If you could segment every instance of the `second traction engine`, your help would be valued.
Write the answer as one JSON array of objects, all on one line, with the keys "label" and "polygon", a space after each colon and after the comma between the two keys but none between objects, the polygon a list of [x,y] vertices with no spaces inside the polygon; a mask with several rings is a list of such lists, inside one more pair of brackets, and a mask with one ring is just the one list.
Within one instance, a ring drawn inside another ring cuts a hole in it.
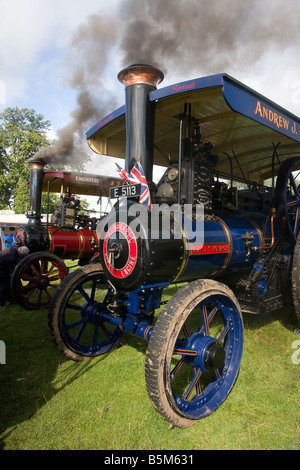
[{"label": "second traction engine", "polygon": [[15,239],[17,245],[26,245],[29,249],[31,253],[38,251],[46,251],[65,259],[82,259],[82,265],[89,261],[98,251],[98,241],[96,231],[97,222],[93,220],[86,214],[81,214],[80,199],[71,193],[69,189],[66,193],[62,194],[61,199],[52,216],[50,222],[42,222],[41,213],[41,207],[42,189],[44,174],[44,161],[31,161],[29,209],[26,214],[28,219],[27,225],[21,226],[17,232]]},{"label": "second traction engine", "polygon": [[30,178],[30,186],[29,209],[27,213],[28,223],[18,228],[15,238],[15,244],[19,246],[25,245],[29,248],[30,254],[20,262],[12,274],[11,283],[11,291],[17,302],[27,309],[38,309],[48,307],[54,291],[68,273],[68,268],[63,260],[78,260],[78,264],[82,266],[97,261],[99,256],[99,244],[96,229],[99,218],[91,218],[86,214],[82,214],[79,197],[71,193],[70,187],[61,195],[60,202],[55,209],[50,221],[42,221],[41,209],[42,189],[45,176],[44,168],[45,164],[42,160],[31,161]]}]

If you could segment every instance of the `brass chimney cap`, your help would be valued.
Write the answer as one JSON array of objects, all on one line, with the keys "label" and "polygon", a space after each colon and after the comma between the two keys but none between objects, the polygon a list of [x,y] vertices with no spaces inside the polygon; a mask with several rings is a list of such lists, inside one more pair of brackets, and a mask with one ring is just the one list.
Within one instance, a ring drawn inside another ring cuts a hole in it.
[{"label": "brass chimney cap", "polygon": [[118,75],[118,80],[125,85],[125,87],[129,86],[129,85],[142,83],[153,86],[153,87],[157,88],[157,85],[162,82],[164,78],[164,74],[158,69],[152,66],[143,64],[134,64],[120,71]]},{"label": "brass chimney cap", "polygon": [[29,159],[30,167],[32,169],[43,169],[46,163],[45,162],[42,157],[38,157],[38,153],[37,152],[34,156]]}]

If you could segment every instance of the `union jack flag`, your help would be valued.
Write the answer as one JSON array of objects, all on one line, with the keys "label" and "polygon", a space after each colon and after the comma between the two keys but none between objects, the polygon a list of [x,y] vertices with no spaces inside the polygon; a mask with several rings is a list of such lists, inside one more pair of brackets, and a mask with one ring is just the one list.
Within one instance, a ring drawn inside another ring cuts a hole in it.
[{"label": "union jack flag", "polygon": [[117,171],[120,177],[130,183],[135,184],[141,184],[141,194],[139,200],[140,203],[149,206],[149,210],[151,210],[151,198],[149,189],[146,178],[144,174],[142,167],[138,159],[134,166],[129,174],[116,163]]},{"label": "union jack flag", "polygon": [[115,163],[117,168],[117,171],[119,175],[122,179],[127,180],[128,176],[128,173],[124,170],[126,169],[122,169],[117,163]]}]

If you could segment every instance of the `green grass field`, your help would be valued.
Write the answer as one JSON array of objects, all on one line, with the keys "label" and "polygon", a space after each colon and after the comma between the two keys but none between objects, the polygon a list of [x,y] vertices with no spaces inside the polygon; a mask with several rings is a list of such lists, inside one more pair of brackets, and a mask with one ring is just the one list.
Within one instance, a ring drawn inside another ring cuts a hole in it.
[{"label": "green grass field", "polygon": [[[300,450],[300,364],[293,363],[292,356],[295,351],[293,344],[298,338],[294,330],[300,329],[291,311],[282,311],[259,316],[244,315],[245,335],[244,351],[240,373],[234,389],[224,403],[215,413],[186,429],[171,428],[152,408],[146,391],[144,375],[145,354],[147,343],[133,336],[128,336],[122,346],[107,355],[80,363],[69,361],[57,350],[50,337],[47,321],[47,311],[26,311],[15,305],[0,311],[0,339],[6,344],[6,364],[0,364],[0,381],[1,413],[0,428],[1,448],[5,450],[53,449],[62,450],[90,449],[103,450],[195,450],[222,449],[285,449]],[[169,288],[168,296],[173,292]]]}]

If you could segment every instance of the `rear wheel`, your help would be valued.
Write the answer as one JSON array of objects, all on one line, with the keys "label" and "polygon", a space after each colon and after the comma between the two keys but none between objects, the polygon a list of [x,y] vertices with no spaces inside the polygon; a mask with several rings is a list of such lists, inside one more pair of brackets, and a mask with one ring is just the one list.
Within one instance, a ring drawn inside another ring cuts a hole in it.
[{"label": "rear wheel", "polygon": [[277,217],[282,230],[282,232],[286,240],[292,242],[296,241],[300,226],[300,190],[296,181],[298,174],[299,176],[300,161],[300,157],[294,157],[288,159],[282,164],[277,178],[276,187],[276,207]]},{"label": "rear wheel", "polygon": [[147,391],[154,408],[168,421],[173,425],[179,427],[191,426],[195,421],[207,416],[217,409],[230,393],[238,374],[242,355],[243,343],[243,325],[240,308],[232,291],[224,285],[215,281],[200,280],[191,283],[179,290],[170,300],[156,322],[147,349],[145,370]]},{"label": "rear wheel", "polygon": [[293,261],[292,270],[292,294],[294,307],[296,316],[299,322],[300,322],[300,236],[298,236],[294,249]]}]

